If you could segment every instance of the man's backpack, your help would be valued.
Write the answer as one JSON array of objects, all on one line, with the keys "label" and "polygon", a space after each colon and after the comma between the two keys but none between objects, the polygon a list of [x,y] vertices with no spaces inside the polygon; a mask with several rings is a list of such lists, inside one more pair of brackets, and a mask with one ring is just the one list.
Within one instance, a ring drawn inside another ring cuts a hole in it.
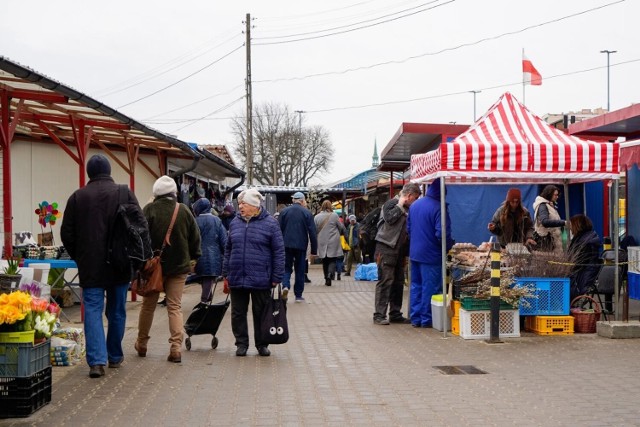
[{"label": "man's backpack", "polygon": [[382,208],[381,207],[377,207],[369,212],[363,219],[360,224],[362,233],[366,240],[371,241],[375,241],[376,235],[380,224],[380,220]]},{"label": "man's backpack", "polygon": [[129,203],[128,198],[128,186],[119,184],[119,203],[109,234],[107,253],[107,263],[111,265],[117,275],[126,275],[130,278],[145,262],[153,256],[150,235],[147,221],[137,203]]}]

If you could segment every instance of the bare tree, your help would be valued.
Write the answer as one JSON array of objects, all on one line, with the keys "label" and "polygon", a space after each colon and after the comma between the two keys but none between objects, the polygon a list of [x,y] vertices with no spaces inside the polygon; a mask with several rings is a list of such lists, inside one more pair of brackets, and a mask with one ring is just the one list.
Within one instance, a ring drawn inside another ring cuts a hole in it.
[{"label": "bare tree", "polygon": [[[321,125],[310,128],[303,127],[297,115],[293,114],[287,105],[264,104],[256,107],[253,117],[253,175],[257,182],[270,185],[307,186],[311,179],[316,178],[329,171],[334,153],[327,131]],[[234,153],[245,169],[247,168],[246,131],[246,117],[239,115],[232,120],[232,131],[235,141]]]}]

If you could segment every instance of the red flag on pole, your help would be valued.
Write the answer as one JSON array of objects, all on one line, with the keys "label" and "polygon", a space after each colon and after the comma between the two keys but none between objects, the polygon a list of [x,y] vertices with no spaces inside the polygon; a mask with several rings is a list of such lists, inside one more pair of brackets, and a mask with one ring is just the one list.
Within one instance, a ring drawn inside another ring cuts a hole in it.
[{"label": "red flag on pole", "polygon": [[523,54],[522,66],[523,72],[523,83],[531,85],[542,85],[542,76],[538,71],[533,65],[531,61]]}]

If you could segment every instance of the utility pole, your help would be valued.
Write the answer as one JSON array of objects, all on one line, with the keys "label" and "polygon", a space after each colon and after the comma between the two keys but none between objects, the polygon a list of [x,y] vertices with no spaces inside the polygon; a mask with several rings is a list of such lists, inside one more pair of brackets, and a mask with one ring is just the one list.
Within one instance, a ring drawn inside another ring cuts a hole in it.
[{"label": "utility pole", "polygon": [[468,91],[473,94],[473,118],[475,124],[476,118],[476,94],[481,93],[481,91],[471,90],[473,91]]},{"label": "utility pole", "polygon": [[299,167],[298,182],[304,183],[303,175],[304,171],[303,164],[303,148],[302,125],[302,114],[307,112],[302,110],[295,110],[295,113],[298,113],[299,117],[299,131],[298,135],[299,141]]},{"label": "utility pole", "polygon": [[247,183],[250,187],[253,183],[253,150],[252,127],[252,97],[251,74],[251,35],[250,37],[251,21],[250,14],[247,12],[245,21],[246,27],[246,80],[246,87],[246,138],[247,170]]},{"label": "utility pole", "polygon": [[603,50],[599,52],[602,53],[606,53],[607,55],[607,112],[610,112],[610,60],[610,54],[616,53],[618,51],[612,50],[614,51],[607,50]]}]

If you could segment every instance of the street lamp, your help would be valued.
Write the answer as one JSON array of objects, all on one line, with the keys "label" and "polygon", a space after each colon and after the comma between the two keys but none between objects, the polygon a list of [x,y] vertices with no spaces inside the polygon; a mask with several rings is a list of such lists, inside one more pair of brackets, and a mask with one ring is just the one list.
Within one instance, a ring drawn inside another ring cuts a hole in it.
[{"label": "street lamp", "polygon": [[477,91],[473,90],[468,92],[473,94],[473,110],[474,124],[476,120],[476,94],[481,93],[481,91]]},{"label": "street lamp", "polygon": [[603,50],[599,52],[602,53],[606,53],[607,55],[607,112],[610,112],[610,54],[616,53],[618,51],[612,50],[614,51],[607,50]]},{"label": "street lamp", "polygon": [[299,135],[298,133],[299,141],[299,148],[300,152],[299,165],[300,172],[299,173],[299,180],[302,180],[303,168],[302,164],[303,160],[303,149],[302,126],[302,114],[306,113],[306,111],[302,110],[295,110],[294,112],[298,114],[299,116]]}]

